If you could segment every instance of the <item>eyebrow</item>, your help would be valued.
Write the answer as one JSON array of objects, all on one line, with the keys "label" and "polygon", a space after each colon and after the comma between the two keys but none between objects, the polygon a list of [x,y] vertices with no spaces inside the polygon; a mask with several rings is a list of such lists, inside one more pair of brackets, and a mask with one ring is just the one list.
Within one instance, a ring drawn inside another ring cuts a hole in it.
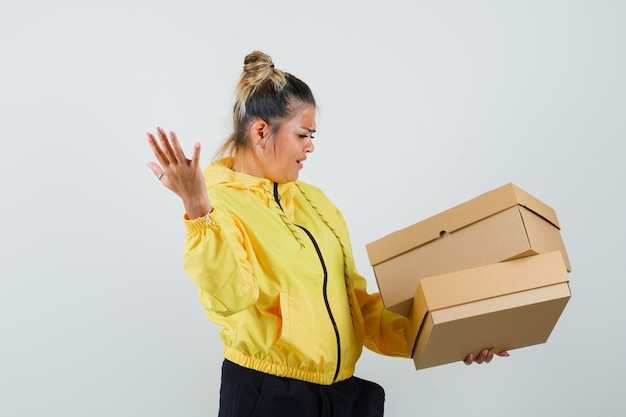
[{"label": "eyebrow", "polygon": [[305,127],[302,127],[302,126],[299,128],[306,130],[310,133],[314,133],[317,131],[314,129],[309,128]]}]

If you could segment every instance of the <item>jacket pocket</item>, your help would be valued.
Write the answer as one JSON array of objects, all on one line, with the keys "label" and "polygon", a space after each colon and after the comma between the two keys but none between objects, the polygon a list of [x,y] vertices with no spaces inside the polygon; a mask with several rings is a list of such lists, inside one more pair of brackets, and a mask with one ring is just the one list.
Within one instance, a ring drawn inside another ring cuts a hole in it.
[{"label": "jacket pocket", "polygon": [[296,287],[287,291],[280,291],[280,329],[277,343],[284,346],[288,344],[290,348],[295,348],[306,357],[314,357],[319,354],[320,349],[325,350],[329,347],[333,349],[336,344],[332,326],[320,295],[311,294],[311,292]]}]

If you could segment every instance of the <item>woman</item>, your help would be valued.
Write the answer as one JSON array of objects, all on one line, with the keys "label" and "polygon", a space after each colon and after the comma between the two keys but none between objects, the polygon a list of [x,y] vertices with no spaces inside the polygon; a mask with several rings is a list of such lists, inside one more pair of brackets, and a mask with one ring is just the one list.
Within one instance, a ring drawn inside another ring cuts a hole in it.
[{"label": "woman", "polygon": [[[158,140],[150,133],[147,138],[158,161],[147,164],[161,182],[183,200],[187,232],[184,260],[186,272],[200,289],[200,298],[210,320],[222,326],[220,334],[225,345],[219,416],[277,416],[298,414],[302,416],[379,416],[383,414],[384,392],[379,385],[352,376],[363,346],[385,355],[409,357],[410,353],[404,337],[405,318],[384,310],[379,294],[367,294],[365,280],[355,269],[348,232],[342,214],[319,189],[296,180],[308,154],[314,151],[313,135],[316,130],[314,97],[308,86],[296,77],[275,68],[270,57],[260,52],[254,52],[245,57],[243,73],[237,87],[234,111],[234,131],[221,148],[215,161],[202,173],[199,163],[200,144],[196,144],[191,159],[186,158],[175,134],[158,129]],[[494,352],[486,348],[476,359],[471,354],[464,362],[490,362]]]}]

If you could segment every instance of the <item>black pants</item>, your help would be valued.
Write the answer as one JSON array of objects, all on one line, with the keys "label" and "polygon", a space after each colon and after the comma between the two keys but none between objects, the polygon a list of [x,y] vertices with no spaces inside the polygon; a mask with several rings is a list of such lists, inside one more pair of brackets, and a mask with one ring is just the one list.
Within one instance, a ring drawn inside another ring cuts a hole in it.
[{"label": "black pants", "polygon": [[219,417],[352,417],[382,417],[383,413],[385,395],[382,386],[356,377],[330,385],[320,385],[293,379],[278,377],[245,368],[225,360],[222,369]]}]

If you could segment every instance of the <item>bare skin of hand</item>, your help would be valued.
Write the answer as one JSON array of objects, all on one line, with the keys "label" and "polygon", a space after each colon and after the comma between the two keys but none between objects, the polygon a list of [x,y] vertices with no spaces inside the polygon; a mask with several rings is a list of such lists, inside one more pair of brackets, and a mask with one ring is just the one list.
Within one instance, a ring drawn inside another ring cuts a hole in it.
[{"label": "bare skin of hand", "polygon": [[489,348],[481,351],[479,355],[475,357],[473,353],[471,353],[467,356],[463,362],[467,365],[471,365],[473,363],[481,364],[484,363],[489,363],[493,359],[494,355],[502,357],[510,357],[509,353],[507,351],[503,351],[496,354],[493,349]]},{"label": "bare skin of hand", "polygon": [[153,134],[147,133],[148,141],[158,162],[150,162],[146,164],[166,187],[179,196],[183,201],[188,218],[193,219],[201,217],[212,211],[212,207],[208,198],[203,174],[199,162],[201,147],[199,143],[195,144],[191,160],[186,157],[174,132],[170,132],[169,137],[162,128],[157,128],[158,142]]}]

